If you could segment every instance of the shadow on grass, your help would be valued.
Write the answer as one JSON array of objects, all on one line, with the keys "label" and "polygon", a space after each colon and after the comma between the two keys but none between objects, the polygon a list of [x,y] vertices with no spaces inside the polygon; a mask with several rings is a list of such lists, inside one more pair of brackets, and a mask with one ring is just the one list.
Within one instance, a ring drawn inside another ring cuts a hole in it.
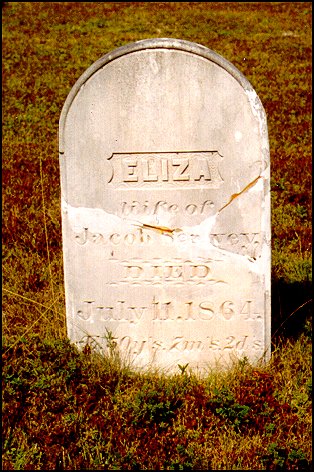
[{"label": "shadow on grass", "polygon": [[291,338],[296,339],[302,331],[311,329],[312,309],[312,282],[308,281],[302,282],[290,283],[282,279],[272,279],[272,300],[271,304],[272,312],[272,342],[276,342],[279,338],[284,339]]}]

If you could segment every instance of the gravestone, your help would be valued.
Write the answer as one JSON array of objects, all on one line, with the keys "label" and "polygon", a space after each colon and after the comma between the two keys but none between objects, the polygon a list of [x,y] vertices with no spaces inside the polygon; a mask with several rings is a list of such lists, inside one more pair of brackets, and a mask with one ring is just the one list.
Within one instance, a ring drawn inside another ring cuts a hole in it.
[{"label": "gravestone", "polygon": [[141,41],[119,48],[96,61],[77,81],[66,100],[60,119],[60,150],[63,244],[67,326],[69,339],[78,346],[93,345],[106,352],[114,345],[120,356],[137,368],[156,368],[173,373],[183,364],[202,373],[214,367],[230,366],[234,360],[246,357],[254,364],[270,358],[270,165],[266,117],[261,102],[247,79],[229,62],[211,50],[197,44],[181,40],[162,38]]}]

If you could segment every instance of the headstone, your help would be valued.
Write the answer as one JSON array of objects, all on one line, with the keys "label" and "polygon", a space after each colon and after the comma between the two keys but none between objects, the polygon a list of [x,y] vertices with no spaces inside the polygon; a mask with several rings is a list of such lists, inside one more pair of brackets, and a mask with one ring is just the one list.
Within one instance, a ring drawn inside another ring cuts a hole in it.
[{"label": "headstone", "polygon": [[266,116],[259,98],[246,78],[229,62],[208,48],[187,41],[163,38],[135,42],[105,55],[88,68],[75,84],[64,105],[60,120],[60,151],[63,239],[67,325],[70,340],[78,345],[93,344],[104,352],[113,347],[136,368],[157,368],[169,372],[178,372],[178,364],[199,371],[232,365],[233,361],[245,357],[255,364],[270,358],[270,166]]}]

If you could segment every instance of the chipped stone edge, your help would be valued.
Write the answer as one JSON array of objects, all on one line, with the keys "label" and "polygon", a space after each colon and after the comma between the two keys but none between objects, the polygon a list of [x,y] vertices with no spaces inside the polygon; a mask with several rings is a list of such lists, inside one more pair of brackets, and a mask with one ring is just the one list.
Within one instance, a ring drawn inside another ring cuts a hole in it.
[{"label": "chipped stone edge", "polygon": [[261,140],[263,164],[261,175],[263,179],[263,208],[261,226],[261,233],[264,235],[263,248],[260,258],[260,267],[259,269],[264,276],[264,298],[265,316],[264,321],[265,325],[265,352],[264,361],[269,362],[271,355],[271,212],[270,189],[270,159],[269,144],[266,113],[263,106],[258,96],[253,88],[245,90],[250,104],[252,112],[259,124],[259,131]]}]

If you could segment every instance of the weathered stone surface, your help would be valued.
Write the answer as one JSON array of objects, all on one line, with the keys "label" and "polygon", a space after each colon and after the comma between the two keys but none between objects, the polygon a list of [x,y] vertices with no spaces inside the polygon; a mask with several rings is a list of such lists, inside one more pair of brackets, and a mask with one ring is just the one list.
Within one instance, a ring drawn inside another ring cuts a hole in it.
[{"label": "weathered stone surface", "polygon": [[66,306],[68,333],[71,340],[81,346],[92,341],[106,349],[106,333],[112,333],[122,356],[128,357],[136,367],[154,367],[175,370],[180,363],[202,371],[217,365],[229,365],[232,360],[245,356],[253,362],[270,357],[270,229],[269,152],[266,117],[260,101],[251,85],[233,65],[209,49],[194,43],[171,39],[152,39],[130,44],[104,56],[91,66],[75,84],[66,101],[60,119],[60,153]]}]

